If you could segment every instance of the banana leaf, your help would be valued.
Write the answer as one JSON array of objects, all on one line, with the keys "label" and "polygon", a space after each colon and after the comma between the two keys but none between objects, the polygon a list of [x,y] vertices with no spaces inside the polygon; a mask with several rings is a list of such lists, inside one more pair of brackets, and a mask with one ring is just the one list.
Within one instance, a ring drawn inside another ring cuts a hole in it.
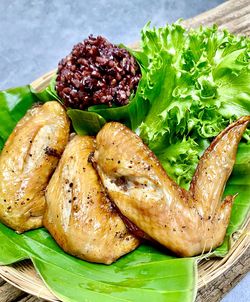
[{"label": "banana leaf", "polygon": [[240,229],[244,222],[249,217],[250,209],[250,144],[240,143],[237,154],[236,161],[232,174],[228,181],[224,192],[224,196],[238,194],[234,202],[230,219],[230,221],[224,241],[222,245],[214,251],[213,255],[219,257],[224,257],[228,252],[230,248],[231,242],[231,237],[233,233]]},{"label": "banana leaf", "polygon": [[0,91],[0,149],[2,149],[4,143],[7,139],[17,123],[25,114],[28,109],[36,102],[38,102],[37,97],[31,92],[29,84],[27,86],[12,88],[4,91]]},{"label": "banana leaf", "polygon": [[0,264],[10,264],[25,259],[31,259],[36,269],[46,284],[55,295],[63,301],[86,301],[101,302],[138,301],[142,299],[145,301],[166,301],[170,302],[185,301],[194,301],[196,290],[196,260],[191,258],[185,259],[177,259],[172,256],[166,255],[164,252],[147,245],[142,245],[135,251],[129,254],[110,266],[90,263],[77,259],[63,252],[52,239],[45,229],[41,229],[27,232],[20,236],[0,223]]},{"label": "banana leaf", "polygon": [[[31,259],[37,271],[51,291],[62,301],[87,301],[91,302],[106,301],[148,301],[189,302],[194,301],[197,290],[197,258],[177,258],[166,251],[146,244],[141,245],[138,249],[122,258],[110,266],[90,263],[75,258],[63,252],[54,241],[45,229],[39,229],[19,235],[0,223],[0,265],[11,264],[26,259]],[[237,156],[237,161],[232,175],[227,185],[225,193],[239,193],[234,205],[231,219],[226,238],[222,246],[215,251],[214,256],[224,256],[230,247],[230,237],[232,233],[239,229],[248,215],[250,206],[249,181],[250,177],[250,145],[241,143]],[[31,92],[29,87],[25,86],[0,93],[0,119],[5,121],[1,125],[1,141],[4,143],[18,120],[22,117],[37,99]]]},{"label": "banana leaf", "polygon": [[74,130],[78,135],[95,135],[102,127],[106,122],[106,121],[103,117],[98,114],[94,112],[89,112],[81,110],[75,109],[70,109],[66,111],[68,112],[67,113],[70,118],[71,119]]},{"label": "banana leaf", "polygon": [[55,100],[60,101],[58,102],[62,103],[61,100],[57,94],[56,90],[55,89],[56,73],[51,79],[49,85],[43,90],[39,92],[32,90],[32,93],[39,99],[44,102]]}]

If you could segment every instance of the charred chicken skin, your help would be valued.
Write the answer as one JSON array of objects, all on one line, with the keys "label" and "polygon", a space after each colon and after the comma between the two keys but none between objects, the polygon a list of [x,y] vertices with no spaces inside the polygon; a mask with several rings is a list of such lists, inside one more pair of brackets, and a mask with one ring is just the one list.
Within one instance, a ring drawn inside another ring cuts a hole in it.
[{"label": "charred chicken skin", "polygon": [[94,138],[87,136],[75,136],[68,144],[46,190],[47,209],[44,218],[44,224],[59,245],[68,253],[88,261],[101,263],[110,264],[123,255],[135,249],[139,245],[139,240],[132,235],[127,229],[123,221],[118,214],[107,197],[99,178],[89,159],[89,155],[94,151]]},{"label": "charred chicken skin", "polygon": [[230,217],[232,205],[235,196],[228,196],[221,202],[225,185],[232,171],[235,161],[238,144],[250,120],[250,116],[245,116],[230,125],[215,138],[200,160],[191,184],[189,192],[183,189],[170,179],[153,153],[143,143],[137,135],[120,123],[113,122],[106,124],[98,134],[96,140],[96,149],[93,159],[100,177],[111,198],[123,215],[153,239],[180,256],[193,256],[213,249],[220,245],[223,241]]},{"label": "charred chicken skin", "polygon": [[0,221],[20,233],[30,229],[38,228],[42,226],[42,220],[45,209],[45,189],[64,149],[68,141],[69,131],[69,122],[64,109],[58,102],[48,102],[41,106],[32,107],[19,122],[8,139],[0,155]]}]

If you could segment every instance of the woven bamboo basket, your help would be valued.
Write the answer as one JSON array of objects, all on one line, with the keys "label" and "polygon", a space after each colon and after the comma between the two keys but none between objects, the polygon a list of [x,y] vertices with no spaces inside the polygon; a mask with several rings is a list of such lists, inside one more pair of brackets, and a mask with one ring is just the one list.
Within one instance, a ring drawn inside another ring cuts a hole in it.
[{"label": "woven bamboo basket", "polygon": [[[198,270],[198,295],[196,301],[209,302],[219,301],[223,295],[249,271],[250,265],[249,255],[250,251],[250,214],[240,230],[233,234],[231,241],[231,247],[227,256],[221,259],[203,260],[199,263]],[[201,24],[206,25],[210,25],[216,23],[221,27],[225,27],[235,33],[249,35],[250,31],[250,0],[239,0],[237,1],[229,1],[212,10],[202,14],[196,17],[183,22],[187,27],[193,26],[195,27]],[[0,266],[0,277],[17,288],[39,298],[51,301],[60,301],[49,290],[45,285],[42,280],[36,272],[31,262],[27,260],[8,266]],[[43,89],[47,86],[55,71],[51,71],[33,82],[31,85],[34,90],[39,91]],[[8,301],[32,301],[30,300],[20,298],[20,300],[16,299]],[[0,302],[7,301],[1,299],[1,283],[0,286]],[[33,301],[40,301],[37,299],[32,299]]]}]

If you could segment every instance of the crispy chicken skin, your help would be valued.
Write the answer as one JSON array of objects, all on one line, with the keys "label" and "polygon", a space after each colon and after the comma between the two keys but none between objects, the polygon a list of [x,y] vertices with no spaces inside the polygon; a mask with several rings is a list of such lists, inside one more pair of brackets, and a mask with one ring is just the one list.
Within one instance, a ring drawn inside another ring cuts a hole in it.
[{"label": "crispy chicken skin", "polygon": [[68,144],[46,190],[47,209],[44,218],[44,224],[59,245],[68,253],[88,261],[101,263],[110,264],[123,255],[133,250],[138,246],[139,242],[127,229],[123,221],[117,213],[108,199],[96,172],[89,160],[89,156],[94,150],[94,138],[87,136],[75,136]]},{"label": "crispy chicken skin", "polygon": [[42,219],[45,209],[45,189],[63,151],[68,141],[69,131],[69,122],[63,107],[57,102],[48,102],[43,105],[39,105],[29,110],[26,114],[19,122],[8,139],[0,155],[0,220],[5,224],[20,233],[30,229],[38,228],[42,226]]},{"label": "crispy chicken skin", "polygon": [[183,189],[170,179],[153,153],[146,147],[138,136],[120,123],[113,122],[106,124],[98,134],[96,140],[96,150],[94,156],[94,161],[101,179],[111,198],[123,215],[152,238],[180,256],[193,256],[213,249],[222,243],[229,221],[234,196],[228,196],[221,202],[222,196],[226,182],[232,170],[235,161],[238,144],[250,120],[250,115],[242,118],[229,126],[215,138],[200,160],[189,191]]}]

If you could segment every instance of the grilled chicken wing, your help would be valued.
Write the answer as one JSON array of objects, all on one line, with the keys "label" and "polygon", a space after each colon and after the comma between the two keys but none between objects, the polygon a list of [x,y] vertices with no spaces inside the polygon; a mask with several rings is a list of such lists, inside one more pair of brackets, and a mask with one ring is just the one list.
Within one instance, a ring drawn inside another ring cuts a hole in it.
[{"label": "grilled chicken wing", "polygon": [[44,218],[44,224],[57,242],[66,252],[78,257],[89,261],[110,264],[118,258],[127,253],[133,250],[138,246],[139,242],[133,235],[128,232],[124,223],[115,210],[106,196],[102,185],[96,172],[89,161],[89,156],[94,150],[94,138],[86,136],[75,136],[69,143],[64,152],[57,168],[51,179],[46,192],[47,209]]},{"label": "grilled chicken wing", "polygon": [[230,125],[216,138],[205,152],[199,163],[189,191],[184,190],[169,178],[152,152],[146,147],[138,136],[123,125],[115,122],[106,124],[98,134],[96,141],[96,149],[93,160],[96,164],[98,173],[112,200],[124,216],[152,238],[177,254],[184,256],[193,256],[217,247],[222,243],[229,220],[234,196],[229,196],[221,203],[222,194],[227,180],[232,170],[235,161],[238,144],[250,120],[250,116],[242,118]]},{"label": "grilled chicken wing", "polygon": [[68,140],[69,130],[69,122],[67,118],[66,113],[62,107],[58,102],[49,102],[41,106],[37,106],[30,109],[24,117],[19,122],[8,139],[4,147],[0,156],[0,220],[7,225],[20,233],[24,231],[42,226],[42,218],[45,208],[45,200],[44,191],[48,183],[50,177],[55,168]]}]

